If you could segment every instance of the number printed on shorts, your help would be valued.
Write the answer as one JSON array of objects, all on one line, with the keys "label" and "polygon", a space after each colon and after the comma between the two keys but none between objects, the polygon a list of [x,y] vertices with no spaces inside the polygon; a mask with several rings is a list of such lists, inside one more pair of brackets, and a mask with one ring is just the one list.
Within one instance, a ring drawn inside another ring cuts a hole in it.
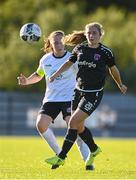
[{"label": "number printed on shorts", "polygon": [[92,109],[93,105],[91,102],[87,102],[84,107],[84,108],[86,111],[90,111]]}]

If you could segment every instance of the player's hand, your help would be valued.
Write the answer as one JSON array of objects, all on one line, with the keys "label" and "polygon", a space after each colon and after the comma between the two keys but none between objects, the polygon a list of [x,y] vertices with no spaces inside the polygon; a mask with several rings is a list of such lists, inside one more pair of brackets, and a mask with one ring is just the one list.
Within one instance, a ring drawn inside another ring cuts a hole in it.
[{"label": "player's hand", "polygon": [[27,79],[23,74],[19,74],[21,75],[17,77],[18,83],[20,85],[27,85]]},{"label": "player's hand", "polygon": [[120,91],[124,94],[126,94],[127,90],[127,85],[126,87],[123,83],[121,86],[119,86]]}]

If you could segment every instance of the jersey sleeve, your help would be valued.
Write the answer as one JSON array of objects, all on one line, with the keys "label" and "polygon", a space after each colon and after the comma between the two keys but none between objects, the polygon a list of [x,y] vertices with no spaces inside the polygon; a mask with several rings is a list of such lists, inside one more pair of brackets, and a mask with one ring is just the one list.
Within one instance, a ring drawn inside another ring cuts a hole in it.
[{"label": "jersey sleeve", "polygon": [[39,64],[38,69],[37,67],[36,73],[41,77],[43,77],[45,75],[42,65],[42,61],[40,61]]},{"label": "jersey sleeve", "polygon": [[69,61],[72,61],[70,62],[75,63],[77,60],[77,55],[78,47],[76,46],[73,50],[71,56],[70,55]]},{"label": "jersey sleeve", "polygon": [[106,63],[108,67],[112,67],[112,66],[116,65],[115,60],[114,54],[113,54],[111,50],[110,50],[106,52]]}]

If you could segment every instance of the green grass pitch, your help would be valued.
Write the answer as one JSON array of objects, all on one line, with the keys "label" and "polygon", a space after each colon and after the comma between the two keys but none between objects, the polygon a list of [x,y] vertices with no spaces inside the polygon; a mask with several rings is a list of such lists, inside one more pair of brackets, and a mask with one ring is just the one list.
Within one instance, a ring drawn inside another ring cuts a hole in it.
[{"label": "green grass pitch", "polygon": [[[95,138],[96,143],[101,147],[102,153],[96,157],[95,162],[95,171],[86,171],[84,163],[80,156],[75,144],[69,153],[65,165],[55,170],[51,170],[50,165],[42,163],[44,159],[53,156],[54,154],[49,147],[44,141],[44,140],[39,137],[2,137],[1,135],[0,140],[0,179],[136,179],[136,139],[118,139],[106,138],[108,139],[100,138]],[[61,146],[63,138],[57,137],[58,141]]]}]

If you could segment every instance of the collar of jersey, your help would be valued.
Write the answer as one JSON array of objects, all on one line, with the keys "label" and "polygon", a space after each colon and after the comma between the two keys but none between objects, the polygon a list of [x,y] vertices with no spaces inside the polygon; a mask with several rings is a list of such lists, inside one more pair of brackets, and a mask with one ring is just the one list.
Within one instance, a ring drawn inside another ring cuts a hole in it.
[{"label": "collar of jersey", "polygon": [[87,47],[95,50],[95,49],[99,49],[101,47],[101,43],[98,44],[100,45],[96,48],[92,48],[88,46],[88,42],[87,44],[83,45]]},{"label": "collar of jersey", "polygon": [[63,58],[67,53],[67,51],[65,51],[65,54],[64,52],[63,56],[58,57],[56,56],[52,53],[52,56],[58,59]]}]

